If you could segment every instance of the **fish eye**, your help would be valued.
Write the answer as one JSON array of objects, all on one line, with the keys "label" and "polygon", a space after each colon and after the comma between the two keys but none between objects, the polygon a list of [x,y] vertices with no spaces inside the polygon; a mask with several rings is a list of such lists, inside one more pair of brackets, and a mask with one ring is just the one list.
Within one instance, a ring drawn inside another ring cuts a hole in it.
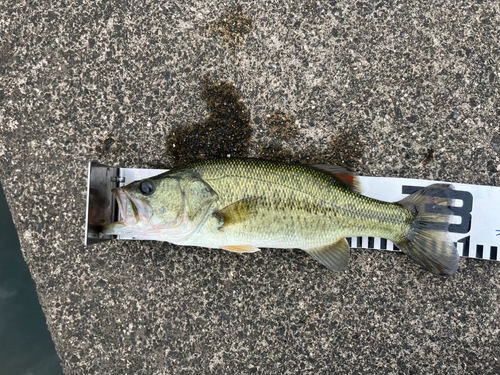
[{"label": "fish eye", "polygon": [[154,184],[150,181],[144,181],[139,185],[138,189],[143,195],[148,196],[154,193],[155,189],[155,188]]}]

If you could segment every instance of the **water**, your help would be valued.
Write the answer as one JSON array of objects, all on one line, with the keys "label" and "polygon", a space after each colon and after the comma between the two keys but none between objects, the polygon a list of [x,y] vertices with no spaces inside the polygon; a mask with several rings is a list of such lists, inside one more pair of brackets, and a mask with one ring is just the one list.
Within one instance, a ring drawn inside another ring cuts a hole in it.
[{"label": "water", "polygon": [[16,230],[6,202],[3,190],[0,185],[0,375],[54,375],[63,374],[59,358],[56,353],[54,344],[47,328],[46,321],[37,297],[35,286],[21,252]]}]

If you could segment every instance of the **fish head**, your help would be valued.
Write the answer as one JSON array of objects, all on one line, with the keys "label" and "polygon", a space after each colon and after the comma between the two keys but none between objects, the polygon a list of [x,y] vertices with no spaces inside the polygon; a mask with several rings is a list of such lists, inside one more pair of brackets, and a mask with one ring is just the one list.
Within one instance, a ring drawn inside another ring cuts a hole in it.
[{"label": "fish head", "polygon": [[184,201],[180,183],[177,178],[166,178],[157,179],[146,179],[133,182],[123,187],[113,189],[112,192],[117,201],[120,215],[122,220],[110,224],[103,227],[102,232],[106,234],[137,236],[135,235],[148,236],[154,236],[166,229],[177,227],[182,219],[184,212]]}]

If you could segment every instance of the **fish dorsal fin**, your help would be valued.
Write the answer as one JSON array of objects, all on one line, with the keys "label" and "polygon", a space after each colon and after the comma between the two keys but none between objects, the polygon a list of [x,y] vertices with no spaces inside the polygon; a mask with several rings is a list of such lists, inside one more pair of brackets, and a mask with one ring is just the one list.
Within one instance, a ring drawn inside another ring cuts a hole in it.
[{"label": "fish dorsal fin", "polygon": [[255,247],[250,245],[231,245],[229,246],[221,246],[220,248],[225,250],[228,251],[240,253],[252,253],[260,251],[260,248]]},{"label": "fish dorsal fin", "polygon": [[337,272],[343,271],[347,266],[349,261],[350,255],[350,249],[348,244],[345,238],[343,238],[338,241],[332,244],[321,247],[305,250],[307,252],[314,258],[320,262],[325,266],[330,269]]},{"label": "fish dorsal fin", "polygon": [[216,213],[214,215],[220,218],[222,223],[220,229],[243,222],[249,218],[257,213],[257,206],[260,199],[253,197],[251,198],[245,198],[240,200],[225,207]]},{"label": "fish dorsal fin", "polygon": [[357,193],[362,193],[362,189],[361,184],[357,175],[352,171],[344,167],[326,164],[317,164],[310,166],[335,178],[343,183],[344,187],[348,189]]}]

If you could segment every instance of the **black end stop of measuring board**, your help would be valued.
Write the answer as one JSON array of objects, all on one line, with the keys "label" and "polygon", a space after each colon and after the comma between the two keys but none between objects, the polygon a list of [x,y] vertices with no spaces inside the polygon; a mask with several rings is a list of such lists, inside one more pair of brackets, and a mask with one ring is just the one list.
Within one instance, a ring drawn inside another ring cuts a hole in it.
[{"label": "black end stop of measuring board", "polygon": [[119,168],[105,166],[94,161],[90,161],[88,167],[87,196],[86,222],[85,233],[85,245],[91,245],[99,242],[113,240],[116,236],[102,234],[101,230],[103,226],[117,220],[118,212],[117,204],[111,192],[112,189],[118,186],[119,180]]}]

